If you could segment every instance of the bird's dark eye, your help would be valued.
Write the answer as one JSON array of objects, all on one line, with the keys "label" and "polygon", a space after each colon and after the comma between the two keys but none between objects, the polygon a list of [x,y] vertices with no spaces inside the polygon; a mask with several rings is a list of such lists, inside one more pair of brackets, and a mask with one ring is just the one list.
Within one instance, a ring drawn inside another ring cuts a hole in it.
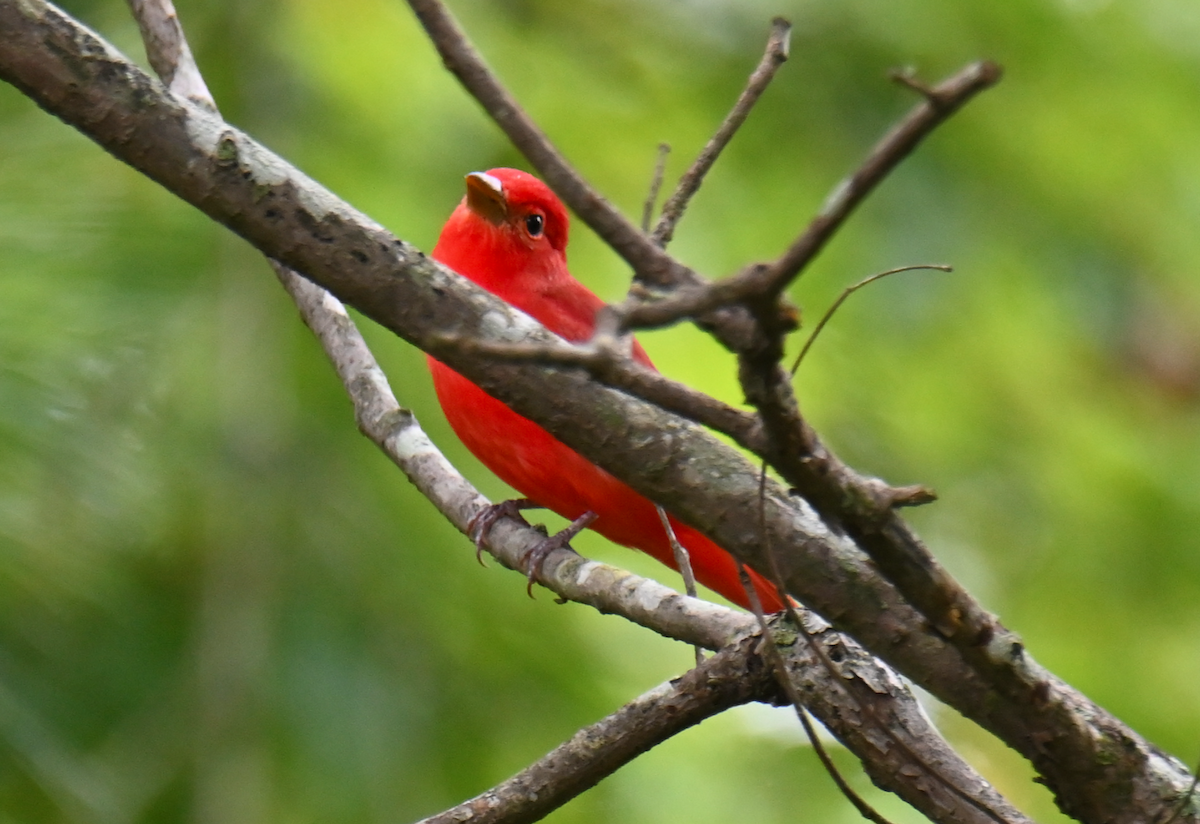
[{"label": "bird's dark eye", "polygon": [[534,238],[541,236],[544,226],[544,219],[542,215],[534,213],[526,216],[525,221],[526,228],[530,236]]}]

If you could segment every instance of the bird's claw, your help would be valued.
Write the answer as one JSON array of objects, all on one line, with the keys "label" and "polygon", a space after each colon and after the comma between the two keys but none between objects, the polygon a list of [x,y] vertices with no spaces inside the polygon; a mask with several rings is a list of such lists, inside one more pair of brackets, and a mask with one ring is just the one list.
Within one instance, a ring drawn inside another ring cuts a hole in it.
[{"label": "bird's claw", "polygon": [[468,524],[468,534],[475,546],[477,561],[483,566],[483,553],[487,536],[493,526],[500,520],[504,518],[510,518],[528,527],[529,524],[520,513],[526,509],[541,508],[540,505],[527,498],[521,498],[504,501],[498,504],[492,504],[484,508],[471,518]]},{"label": "bird's claw", "polygon": [[585,513],[559,532],[540,541],[528,550],[522,558],[522,562],[527,578],[527,594],[533,598],[532,587],[541,573],[541,568],[548,556],[555,550],[565,548],[570,550],[569,541],[598,518],[595,512],[590,511]]}]

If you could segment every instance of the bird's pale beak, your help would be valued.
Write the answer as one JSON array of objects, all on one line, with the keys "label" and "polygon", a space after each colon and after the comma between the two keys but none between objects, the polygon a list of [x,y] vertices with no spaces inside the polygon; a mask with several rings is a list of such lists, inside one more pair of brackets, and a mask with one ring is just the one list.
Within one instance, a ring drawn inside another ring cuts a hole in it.
[{"label": "bird's pale beak", "polygon": [[507,219],[508,207],[502,184],[498,178],[484,172],[473,172],[465,176],[467,193],[466,200],[469,209],[495,225],[500,225]]}]

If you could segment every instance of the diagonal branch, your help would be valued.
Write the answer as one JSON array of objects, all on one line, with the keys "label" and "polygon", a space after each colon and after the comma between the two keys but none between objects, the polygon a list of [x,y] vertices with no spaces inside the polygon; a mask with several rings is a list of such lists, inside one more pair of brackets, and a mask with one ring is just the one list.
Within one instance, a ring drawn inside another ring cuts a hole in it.
[{"label": "diagonal branch", "polygon": [[644,753],[673,736],[729,708],[757,700],[766,700],[773,690],[770,673],[764,668],[747,666],[757,639],[747,639],[714,655],[684,675],[660,685],[596,724],[581,729],[569,740],[514,777],[476,797],[422,821],[417,824],[516,824],[537,821]]}]

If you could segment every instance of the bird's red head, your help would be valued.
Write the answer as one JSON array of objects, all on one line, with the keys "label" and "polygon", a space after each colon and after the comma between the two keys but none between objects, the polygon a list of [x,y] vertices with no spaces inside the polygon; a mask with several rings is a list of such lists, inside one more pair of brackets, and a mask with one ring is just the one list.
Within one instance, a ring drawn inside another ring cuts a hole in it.
[{"label": "bird's red head", "polygon": [[513,289],[528,288],[536,281],[555,278],[566,273],[565,251],[568,239],[569,219],[565,208],[557,197],[541,180],[521,170],[498,168],[483,172],[475,172],[466,176],[467,193],[447,222],[433,251],[434,258],[498,295],[508,298]]}]

